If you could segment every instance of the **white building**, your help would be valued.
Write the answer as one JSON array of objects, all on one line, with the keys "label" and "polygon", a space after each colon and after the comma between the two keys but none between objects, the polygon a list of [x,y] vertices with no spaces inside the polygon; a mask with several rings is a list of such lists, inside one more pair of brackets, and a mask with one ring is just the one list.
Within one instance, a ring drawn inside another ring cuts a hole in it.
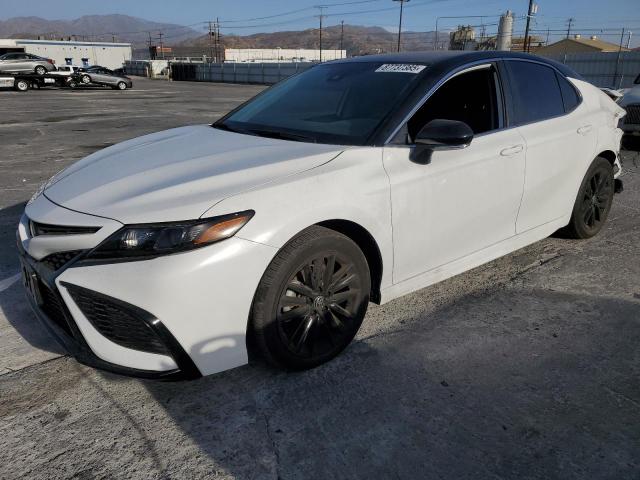
[{"label": "white building", "polygon": [[121,67],[126,60],[131,60],[132,54],[131,43],[117,43],[73,41],[32,40],[28,39],[0,39],[0,54],[11,52],[24,52],[52,59],[56,65],[70,64],[83,66],[100,65],[112,69]]},{"label": "white building", "polygon": [[[285,49],[278,48],[274,49],[225,49],[225,61],[230,62],[250,62],[261,63],[294,62],[311,62],[320,60],[320,50],[316,49]],[[326,61],[344,58],[346,57],[346,50],[328,50],[322,49],[322,61]]]}]

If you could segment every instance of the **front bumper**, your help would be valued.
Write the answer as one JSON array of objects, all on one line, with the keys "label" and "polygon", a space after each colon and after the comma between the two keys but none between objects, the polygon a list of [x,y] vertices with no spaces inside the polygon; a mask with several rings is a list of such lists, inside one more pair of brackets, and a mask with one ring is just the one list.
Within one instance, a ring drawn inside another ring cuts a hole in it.
[{"label": "front bumper", "polygon": [[[96,263],[85,259],[86,252],[100,243],[97,237],[87,249],[86,240],[77,239],[89,235],[80,235],[25,238],[24,216],[18,231],[18,247],[28,275],[33,272],[41,283],[48,303],[44,305],[29,293],[29,300],[38,317],[69,353],[85,364],[117,373],[141,377],[166,379],[193,378],[218,372],[247,363],[246,332],[250,307],[257,284],[276,251],[272,248],[235,237],[207,247],[183,253],[141,261],[110,263]],[[44,205],[46,197],[27,207],[27,215],[33,220],[48,224],[71,225],[69,217],[78,214],[86,227],[104,219],[70,211],[58,206]],[[149,328],[159,349],[137,348],[125,335],[130,331],[133,337],[142,328],[149,339]],[[73,250],[72,259],[61,265],[49,262],[52,248],[58,251]],[[87,307],[78,292],[87,294],[100,308]],[[106,225],[107,232],[98,232],[97,236],[110,234],[118,225]],[[131,323],[122,328],[122,318]],[[60,306],[52,310],[52,303]],[[110,316],[105,320],[106,311]]]}]

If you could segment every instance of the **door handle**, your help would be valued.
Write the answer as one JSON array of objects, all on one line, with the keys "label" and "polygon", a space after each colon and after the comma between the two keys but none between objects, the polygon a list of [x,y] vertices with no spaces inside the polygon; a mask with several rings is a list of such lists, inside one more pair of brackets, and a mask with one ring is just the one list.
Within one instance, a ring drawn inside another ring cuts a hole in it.
[{"label": "door handle", "polygon": [[500,151],[500,155],[503,156],[510,156],[514,155],[523,151],[524,147],[520,144],[521,145],[517,145],[506,148]]},{"label": "door handle", "polygon": [[577,133],[581,135],[584,135],[588,133],[592,130],[592,125],[585,125],[583,126],[582,126],[577,129]]}]

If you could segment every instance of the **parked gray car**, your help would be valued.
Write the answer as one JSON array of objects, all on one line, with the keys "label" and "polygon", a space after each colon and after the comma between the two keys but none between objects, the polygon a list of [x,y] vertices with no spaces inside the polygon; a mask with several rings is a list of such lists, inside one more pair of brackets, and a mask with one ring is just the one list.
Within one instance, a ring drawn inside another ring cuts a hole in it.
[{"label": "parked gray car", "polygon": [[639,74],[632,87],[624,91],[624,95],[617,103],[626,110],[627,114],[621,127],[625,134],[626,135],[640,136],[640,74]]},{"label": "parked gray car", "polygon": [[56,68],[52,60],[27,53],[21,52],[11,52],[0,56],[0,71],[5,72],[18,73],[33,72],[39,75],[43,75]]},{"label": "parked gray car", "polygon": [[132,82],[130,78],[122,75],[117,75],[113,71],[101,66],[93,66],[85,69],[81,72],[77,73],[81,84],[94,84],[110,86],[116,89],[124,90],[132,87]]}]

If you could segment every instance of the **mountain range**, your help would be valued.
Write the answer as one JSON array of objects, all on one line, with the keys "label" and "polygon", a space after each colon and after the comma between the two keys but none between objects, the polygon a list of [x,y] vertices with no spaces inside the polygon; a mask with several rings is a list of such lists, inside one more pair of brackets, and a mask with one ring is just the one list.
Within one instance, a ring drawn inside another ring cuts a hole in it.
[{"label": "mountain range", "polygon": [[177,43],[190,38],[198,37],[202,33],[189,27],[167,23],[159,23],[125,15],[114,14],[110,15],[93,15],[85,16],[72,20],[48,20],[38,17],[17,17],[4,20],[0,20],[0,38],[29,38],[58,39],[72,36],[79,40],[106,41],[118,41],[132,43],[136,46],[147,45],[150,33],[153,43],[157,42],[159,31],[163,32],[163,41],[170,43]]},{"label": "mountain range", "polygon": [[[397,47],[397,33],[393,33],[381,27],[370,27],[345,24],[343,32],[340,25],[322,28],[322,45],[324,49],[339,49],[342,35],[342,48],[347,50],[348,55],[361,55],[395,51]],[[318,49],[320,44],[319,29],[314,28],[300,31],[285,31],[269,33],[260,33],[243,36],[235,35],[221,35],[221,41],[225,48],[295,48]],[[407,51],[427,50],[434,48],[435,32],[402,32],[402,50]],[[184,41],[180,46],[203,47],[209,44],[208,34],[197,38]],[[448,42],[448,33],[441,32],[439,43],[443,41]]]},{"label": "mountain range", "polygon": [[[137,54],[144,55],[150,39],[154,45],[159,43],[159,32],[163,33],[162,42],[167,46],[173,46],[175,51],[185,51],[192,56],[207,54],[210,39],[208,35],[189,27],[173,24],[155,22],[125,15],[113,14],[83,16],[73,20],[48,20],[38,17],[14,17],[0,22],[0,38],[67,39],[101,41],[116,41],[132,43]],[[340,25],[323,28],[323,49],[339,49],[342,40],[342,45],[349,55],[356,55],[395,51],[397,47],[397,34],[380,27],[369,27],[345,24],[342,30]],[[319,30],[315,28],[298,31],[285,31],[244,35],[229,34],[220,36],[223,48],[302,48],[315,49],[319,48]],[[433,49],[435,32],[402,32],[402,49],[407,51]],[[448,42],[448,34],[442,32],[440,41]]]}]

